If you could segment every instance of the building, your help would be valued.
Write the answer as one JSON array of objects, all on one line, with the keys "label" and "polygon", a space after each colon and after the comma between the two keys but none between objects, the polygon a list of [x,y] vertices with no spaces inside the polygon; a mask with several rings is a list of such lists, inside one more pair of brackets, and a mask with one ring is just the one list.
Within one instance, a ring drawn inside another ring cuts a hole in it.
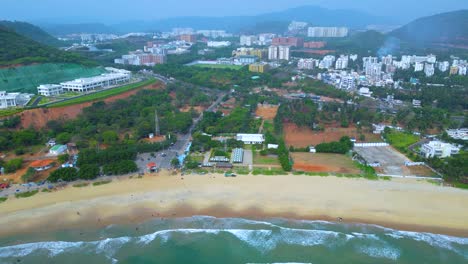
[{"label": "building", "polygon": [[[163,64],[167,62],[167,50],[163,49],[165,51],[159,54],[146,53],[142,53],[138,52],[133,54],[123,55],[121,59],[115,59],[114,62],[115,64],[132,65],[140,66],[142,65],[149,66],[153,66],[157,64]],[[153,50],[156,48],[152,48]]]},{"label": "building", "polygon": [[349,57],[347,56],[342,55],[336,60],[335,65],[335,69],[339,70],[340,69],[346,69],[348,67]]},{"label": "building", "polygon": [[32,95],[28,94],[16,93],[8,93],[5,91],[0,91],[0,109],[5,109],[10,107],[23,106],[27,104],[31,99]]},{"label": "building", "polygon": [[53,167],[54,161],[52,160],[35,160],[37,161],[33,161],[29,166],[35,170],[36,171],[44,171],[49,169]]},{"label": "building", "polygon": [[54,146],[49,150],[50,155],[57,156],[62,154],[66,152],[68,148],[67,147],[66,145],[62,145],[58,144]]},{"label": "building", "polygon": [[415,72],[419,72],[424,70],[424,63],[420,62],[416,62],[414,66],[414,70]]},{"label": "building", "polygon": [[468,139],[468,128],[463,128],[459,129],[450,129],[446,131],[448,135],[449,136],[454,139],[462,140],[467,141]]},{"label": "building", "polygon": [[439,71],[444,72],[445,72],[449,69],[450,65],[451,64],[447,61],[443,61],[445,62],[440,62],[438,65],[438,67]]},{"label": "building", "polygon": [[304,45],[304,41],[302,38],[292,37],[277,37],[272,39],[272,45],[275,46],[284,46],[299,47],[303,47]]},{"label": "building", "polygon": [[320,61],[319,66],[320,69],[327,69],[331,68],[336,59],[335,56],[331,55],[326,55],[328,56],[324,56],[324,58]]},{"label": "building", "polygon": [[451,66],[450,69],[450,75],[454,75],[458,74],[459,70],[458,66]]},{"label": "building", "polygon": [[197,30],[197,34],[202,35],[205,37],[212,38],[217,38],[230,37],[233,35],[228,33],[224,30]]},{"label": "building", "polygon": [[459,70],[458,74],[461,75],[465,76],[466,74],[467,76],[467,66],[459,66]]},{"label": "building", "polygon": [[424,70],[426,77],[430,77],[434,75],[435,71],[435,69],[434,64],[430,63],[426,63],[424,69]]},{"label": "building", "polygon": [[355,78],[352,76],[346,76],[341,79],[340,85],[340,89],[351,90],[353,90],[355,87]]},{"label": "building", "polygon": [[413,99],[412,102],[413,107],[420,108],[421,106],[421,100],[419,100]]},{"label": "building", "polygon": [[254,63],[249,65],[249,71],[254,72],[263,73],[269,70],[269,65],[265,63]]},{"label": "building", "polygon": [[232,54],[237,57],[242,56],[250,55],[251,56],[255,56],[260,59],[266,59],[268,56],[268,50],[264,49],[260,49],[250,48],[241,47],[241,48],[236,49]]},{"label": "building", "polygon": [[371,97],[372,96],[372,92],[368,89],[370,88],[365,87],[361,87],[359,90],[359,95],[367,97]]},{"label": "building", "polygon": [[39,95],[48,96],[56,96],[62,93],[63,93],[63,89],[61,85],[53,84],[46,84],[38,86],[38,93]]},{"label": "building", "polygon": [[326,46],[326,42],[320,41],[315,41],[311,42],[304,42],[304,48],[317,49],[324,48]]},{"label": "building", "polygon": [[131,74],[123,73],[111,73],[105,74],[99,76],[88,78],[76,79],[72,81],[66,82],[60,84],[64,91],[77,92],[87,92],[99,88],[105,88],[111,86],[129,82],[131,78]]},{"label": "building", "polygon": [[306,28],[308,24],[307,22],[293,21],[289,24],[288,29],[288,31],[293,32],[297,32],[302,30]]},{"label": "building", "polygon": [[263,134],[237,134],[236,138],[239,142],[240,141],[244,142],[244,144],[263,144],[265,141],[265,139]]},{"label": "building", "polygon": [[243,46],[253,46],[257,40],[257,37],[252,35],[241,35],[240,38],[240,45]]},{"label": "building", "polygon": [[308,37],[323,38],[346,37],[347,36],[349,31],[348,28],[344,27],[309,27],[308,30]]},{"label": "building", "polygon": [[193,34],[183,34],[179,36],[179,40],[191,43],[196,43],[197,41],[197,35]]},{"label": "building", "polygon": [[426,158],[433,158],[431,157],[444,158],[449,157],[452,155],[458,154],[460,150],[461,149],[452,144],[439,141],[430,141],[429,143],[422,145],[421,150],[421,155],[422,155]]},{"label": "building", "polygon": [[241,64],[243,65],[252,64],[256,62],[257,62],[258,58],[256,56],[245,55],[237,57],[237,61]]},{"label": "building", "polygon": [[318,67],[319,61],[315,59],[300,59],[298,62],[298,69],[302,69],[311,70],[315,68],[316,67]]},{"label": "building", "polygon": [[272,45],[274,46],[270,46],[268,50],[268,56],[269,60],[290,60],[290,47],[288,46],[278,46]]},{"label": "building", "polygon": [[271,45],[272,41],[272,39],[277,35],[270,33],[263,33],[258,35],[258,39],[257,44],[261,46],[264,46]]},{"label": "building", "polygon": [[231,46],[231,42],[229,41],[208,41],[207,44],[208,47],[219,48],[223,47],[227,47]]}]

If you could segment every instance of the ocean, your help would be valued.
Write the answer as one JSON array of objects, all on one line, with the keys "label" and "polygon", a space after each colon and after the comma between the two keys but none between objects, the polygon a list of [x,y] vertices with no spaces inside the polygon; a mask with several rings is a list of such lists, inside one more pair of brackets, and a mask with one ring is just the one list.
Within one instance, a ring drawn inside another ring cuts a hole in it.
[{"label": "ocean", "polygon": [[155,219],[139,225],[114,225],[101,229],[81,229],[50,232],[38,232],[31,234],[0,238],[0,263],[81,263],[89,264],[100,263],[209,263],[310,263],[317,264],[340,263],[418,263],[422,264],[441,263],[468,263],[468,238],[455,237],[428,233],[401,231],[373,225],[279,219],[252,220],[237,218],[218,218],[206,216],[196,216],[187,218]]}]

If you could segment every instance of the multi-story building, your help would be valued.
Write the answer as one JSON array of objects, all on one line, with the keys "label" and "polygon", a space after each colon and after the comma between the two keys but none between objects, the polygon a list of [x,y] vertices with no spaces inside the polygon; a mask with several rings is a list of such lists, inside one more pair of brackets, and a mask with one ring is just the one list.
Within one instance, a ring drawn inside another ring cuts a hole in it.
[{"label": "multi-story building", "polygon": [[263,73],[269,70],[269,65],[265,63],[254,63],[249,65],[249,71],[254,72]]},{"label": "multi-story building", "polygon": [[376,57],[364,57],[362,58],[363,62],[363,67],[364,69],[368,67],[369,65],[373,64],[378,63],[378,58]]},{"label": "multi-story building", "polygon": [[429,63],[434,64],[437,62],[436,55],[431,54],[427,56],[427,60],[425,60]]},{"label": "multi-story building", "polygon": [[193,34],[194,32],[193,28],[173,28],[172,30],[172,34],[175,36],[179,36],[185,34]]},{"label": "multi-story building", "polygon": [[56,96],[62,93],[63,93],[63,89],[61,85],[53,84],[44,84],[39,86],[38,86],[37,90],[39,95],[48,96]]},{"label": "multi-story building", "polygon": [[252,35],[241,35],[240,38],[240,45],[243,46],[252,46],[254,45],[256,40],[257,40],[257,37]]},{"label": "multi-story building", "polygon": [[269,60],[290,60],[290,47],[288,46],[279,46],[273,45],[269,47],[268,52],[268,56]]},{"label": "multi-story building", "polygon": [[25,105],[31,100],[32,96],[32,95],[28,94],[16,93],[8,93],[5,91],[0,91],[0,109],[5,109],[11,107],[21,106]]},{"label": "multi-story building", "polygon": [[340,85],[340,89],[353,90],[355,87],[355,78],[352,76],[346,76],[341,79]]},{"label": "multi-story building", "polygon": [[165,54],[140,53],[135,53],[133,54],[123,55],[121,59],[115,59],[114,62],[115,64],[132,65],[140,66],[142,65],[149,66],[153,66],[157,64],[163,64],[167,62],[167,55]]},{"label": "multi-story building", "polygon": [[424,67],[424,70],[426,77],[430,77],[434,75],[435,71],[435,69],[434,64],[430,63],[426,63]]},{"label": "multi-story building", "polygon": [[314,48],[318,49],[323,48],[326,46],[326,42],[322,41],[312,41],[310,42],[304,42],[304,48]]},{"label": "multi-story building", "polygon": [[299,47],[303,47],[304,45],[304,41],[302,38],[292,37],[276,37],[278,38],[273,38],[272,43],[272,45],[277,46],[284,46]]},{"label": "multi-story building", "polygon": [[231,42],[229,41],[208,41],[207,44],[208,47],[218,48],[231,46]]},{"label": "multi-story building", "polygon": [[247,55],[241,55],[243,56],[238,56],[237,59],[238,62],[243,65],[252,64],[254,63],[259,59],[255,56]]},{"label": "multi-story building", "polygon": [[440,62],[439,61],[438,66],[439,71],[444,72],[445,72],[449,69],[450,65],[451,64],[447,61],[442,61],[444,62]]},{"label": "multi-story building", "polygon": [[240,47],[242,48],[239,48],[234,51],[233,52],[233,56],[243,56],[247,55],[254,56],[258,57],[260,59],[264,59],[268,58],[268,50],[264,49],[260,49],[250,48]]},{"label": "multi-story building", "polygon": [[467,75],[467,66],[464,65],[462,66],[457,67],[459,68],[458,74],[461,75]]},{"label": "multi-story building", "polygon": [[298,69],[304,69],[311,70],[315,68],[316,67],[318,67],[319,61],[315,59],[300,59],[298,62]]},{"label": "multi-story building", "polygon": [[306,28],[308,24],[307,22],[293,21],[289,24],[288,29],[288,31],[293,32],[301,31],[302,30]]},{"label": "multi-story building", "polygon": [[217,38],[230,37],[233,35],[228,33],[224,30],[197,30],[197,34],[202,35],[205,37],[212,38]]},{"label": "multi-story building", "polygon": [[393,57],[392,55],[389,55],[382,57],[382,63],[385,65],[391,65],[393,61]]},{"label": "multi-story building", "polygon": [[60,84],[64,91],[79,92],[87,92],[99,88],[104,88],[115,85],[123,83],[129,82],[131,78],[131,74],[121,73],[111,73],[109,74],[104,74],[100,76],[88,78],[76,79],[72,81],[66,82]]},{"label": "multi-story building", "polygon": [[346,69],[348,67],[349,57],[344,55],[341,55],[336,61],[335,65],[335,69],[339,70],[340,69]]},{"label": "multi-story building", "polygon": [[459,67],[457,66],[451,66],[450,69],[450,75],[454,75],[458,74],[459,70]]},{"label": "multi-story building", "polygon": [[319,66],[320,69],[328,69],[332,67],[334,62],[335,62],[335,56],[331,55],[326,55],[328,56],[324,56],[324,58],[320,61]]},{"label": "multi-story building", "polygon": [[377,81],[381,80],[382,72],[382,63],[367,63],[364,69],[365,73],[366,76],[373,81]]},{"label": "multi-story building", "polygon": [[421,155],[422,155],[426,158],[433,158],[431,157],[444,158],[449,157],[452,155],[458,154],[460,150],[461,149],[452,144],[439,141],[430,141],[429,143],[422,145],[421,150]]},{"label": "multi-story building", "polygon": [[461,128],[459,129],[450,129],[446,131],[449,137],[460,140],[468,141],[468,128]]},{"label": "multi-story building", "polygon": [[193,34],[183,34],[179,36],[179,38],[182,42],[183,41],[190,43],[196,43],[197,41],[197,35]]},{"label": "multi-story building", "polygon": [[423,71],[424,69],[424,63],[420,62],[416,62],[414,66],[414,71],[416,72]]},{"label": "multi-story building", "polygon": [[270,33],[263,33],[258,35],[258,40],[257,44],[261,46],[264,46],[271,45],[272,41],[272,39],[277,35]]},{"label": "multi-story building", "polygon": [[348,34],[348,28],[344,27],[309,27],[308,30],[308,37],[328,38],[339,37],[346,37]]}]

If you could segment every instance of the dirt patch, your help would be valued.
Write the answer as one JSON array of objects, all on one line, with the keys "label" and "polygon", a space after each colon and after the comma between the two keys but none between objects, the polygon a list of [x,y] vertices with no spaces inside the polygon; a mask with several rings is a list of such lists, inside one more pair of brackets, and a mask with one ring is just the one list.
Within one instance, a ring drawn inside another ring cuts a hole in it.
[{"label": "dirt patch", "polygon": [[427,177],[437,177],[437,174],[435,173],[427,167],[425,166],[411,166],[407,168],[409,169],[411,174],[416,176]]},{"label": "dirt patch", "polygon": [[[94,101],[64,107],[50,108],[41,108],[26,110],[19,114],[21,118],[21,126],[24,128],[32,127],[38,129],[44,128],[49,121],[54,120],[68,120],[76,118],[80,114],[84,108],[91,106]],[[95,100],[98,101],[103,101],[107,103],[113,102],[122,99],[124,99],[136,94],[139,91],[143,89],[156,90],[161,89],[165,86],[159,83],[146,86],[129,91],[107,98],[103,100]]]},{"label": "dirt patch", "polygon": [[357,128],[352,126],[347,128],[343,128],[334,126],[325,127],[325,131],[314,131],[307,127],[298,127],[297,125],[289,123],[285,123],[284,126],[285,141],[288,146],[301,147],[305,147],[322,143],[335,141],[339,141],[341,137],[346,136],[353,138],[357,140],[357,142],[381,142],[382,141],[379,136],[371,133],[363,133],[366,138],[362,141],[359,138],[360,133],[358,133]]},{"label": "dirt patch", "polygon": [[314,172],[346,173],[347,174],[359,174],[360,172],[358,168],[354,164],[351,158],[344,155],[333,154],[311,153],[291,153],[294,163],[293,169],[297,171]]},{"label": "dirt patch", "polygon": [[276,116],[279,106],[274,105],[262,104],[257,105],[256,116],[263,118],[265,120],[273,120]]},{"label": "dirt patch", "polygon": [[206,107],[202,106],[187,106],[189,105],[185,106],[179,109],[182,112],[190,112],[192,108],[198,113],[200,114],[206,110]]}]

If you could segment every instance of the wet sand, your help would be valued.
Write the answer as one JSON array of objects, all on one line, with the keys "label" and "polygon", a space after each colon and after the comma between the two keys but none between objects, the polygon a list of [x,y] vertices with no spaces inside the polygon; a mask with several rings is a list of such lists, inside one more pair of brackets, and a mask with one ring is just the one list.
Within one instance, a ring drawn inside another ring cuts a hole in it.
[{"label": "wet sand", "polygon": [[330,177],[298,176],[239,176],[235,178],[227,178],[222,175],[203,175],[171,176],[162,174],[155,176],[147,176],[143,178],[123,179],[104,185],[79,188],[71,187],[51,193],[41,193],[29,198],[11,198],[0,205],[0,236],[24,233],[75,228],[100,227],[116,224],[137,223],[160,217],[181,217],[197,215],[209,215],[217,217],[238,217],[256,219],[260,218],[279,217],[297,219],[337,221],[340,216],[346,222],[376,224],[401,230],[420,231],[458,236],[468,236],[468,211],[465,206],[468,202],[468,191],[453,188],[437,186],[427,182],[408,179],[394,179],[390,181],[371,181],[364,179],[354,179]]}]

